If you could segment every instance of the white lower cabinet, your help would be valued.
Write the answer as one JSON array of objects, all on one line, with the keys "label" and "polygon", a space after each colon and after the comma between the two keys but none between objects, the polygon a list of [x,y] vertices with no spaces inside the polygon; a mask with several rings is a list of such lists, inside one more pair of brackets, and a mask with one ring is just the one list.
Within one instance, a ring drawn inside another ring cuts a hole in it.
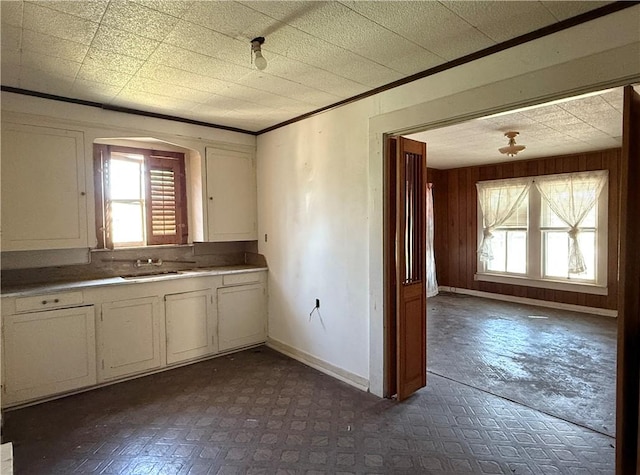
[{"label": "white lower cabinet", "polygon": [[101,314],[99,323],[98,340],[99,367],[101,372],[101,380],[107,380],[155,369],[160,367],[162,363],[160,345],[161,301],[159,297],[154,296],[106,303],[101,304]]},{"label": "white lower cabinet", "polygon": [[99,384],[142,375],[173,365],[265,342],[267,334],[267,272],[232,272],[224,275],[202,276],[149,283],[138,283],[69,290],[61,293],[12,296],[3,297],[0,301],[2,309],[2,389],[2,406],[7,407]]},{"label": "white lower cabinet", "polygon": [[167,365],[209,355],[217,352],[216,323],[215,307],[213,303],[213,292],[207,290],[165,295],[165,308],[167,347]]},{"label": "white lower cabinet", "polygon": [[69,391],[96,384],[94,305],[63,309],[4,316],[3,350],[4,382],[3,404],[6,405]]},{"label": "white lower cabinet", "polygon": [[220,351],[224,351],[260,343],[266,341],[266,326],[267,322],[266,295],[265,285],[261,283],[219,288],[217,292],[218,310],[218,327],[219,347]]}]

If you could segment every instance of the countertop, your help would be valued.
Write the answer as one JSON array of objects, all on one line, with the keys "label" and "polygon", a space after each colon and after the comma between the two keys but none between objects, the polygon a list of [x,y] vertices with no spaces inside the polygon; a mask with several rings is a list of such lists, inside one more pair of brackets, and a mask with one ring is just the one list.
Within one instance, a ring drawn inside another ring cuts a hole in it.
[{"label": "countertop", "polygon": [[102,286],[123,285],[127,285],[162,281],[207,276],[223,275],[264,271],[268,270],[268,267],[248,265],[238,265],[236,266],[227,266],[200,268],[196,268],[188,270],[172,271],[165,273],[125,277],[116,277],[88,280],[82,280],[46,283],[28,284],[23,285],[3,286],[0,295],[2,297],[21,297],[55,292],[75,290],[86,288]]}]

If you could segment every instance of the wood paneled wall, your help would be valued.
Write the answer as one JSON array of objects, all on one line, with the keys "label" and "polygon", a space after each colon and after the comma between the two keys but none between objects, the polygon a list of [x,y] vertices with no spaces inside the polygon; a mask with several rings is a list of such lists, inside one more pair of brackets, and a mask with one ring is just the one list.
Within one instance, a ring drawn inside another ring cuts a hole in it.
[{"label": "wood paneled wall", "polygon": [[[602,151],[491,165],[444,170],[428,169],[428,181],[434,184],[433,190],[435,231],[434,242],[437,279],[439,285],[563,303],[610,309],[617,309],[619,185],[619,166],[621,154],[620,148]],[[604,169],[609,170],[609,180],[608,215],[609,219],[608,238],[608,295],[603,296],[473,280],[477,267],[477,195],[475,185],[477,181],[542,175]]]}]

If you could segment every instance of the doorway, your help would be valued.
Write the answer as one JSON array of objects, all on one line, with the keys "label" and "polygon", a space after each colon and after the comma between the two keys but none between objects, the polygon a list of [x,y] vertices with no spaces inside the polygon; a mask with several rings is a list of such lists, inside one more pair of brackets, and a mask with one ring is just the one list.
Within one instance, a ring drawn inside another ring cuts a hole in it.
[{"label": "doorway", "polygon": [[[618,368],[618,421],[621,421],[621,414],[627,414],[622,427],[618,427],[617,467],[620,473],[626,473],[630,467],[635,466],[637,456],[638,424],[638,352],[637,347],[638,331],[638,291],[640,287],[637,276],[640,270],[637,258],[630,258],[629,236],[633,235],[636,239],[640,238],[640,230],[634,221],[629,221],[630,214],[626,207],[628,197],[633,196],[637,200],[637,191],[628,186],[629,178],[640,176],[638,150],[631,135],[640,136],[637,130],[640,113],[636,112],[638,96],[630,86],[625,89],[625,137],[621,161],[620,194],[621,198],[620,217],[620,230],[621,262],[627,273],[621,272],[621,287],[614,297],[619,303],[619,318],[620,338],[623,344],[619,346],[618,360],[622,362]],[[630,338],[635,341],[634,349],[631,349]],[[634,290],[635,297],[630,296],[630,289]],[[396,352],[401,352],[402,348],[396,348]],[[388,379],[390,373],[384,372]],[[385,283],[385,292],[389,287]],[[386,358],[387,364],[392,359]],[[623,255],[626,259],[622,260]],[[630,335],[631,330],[634,334]]]}]

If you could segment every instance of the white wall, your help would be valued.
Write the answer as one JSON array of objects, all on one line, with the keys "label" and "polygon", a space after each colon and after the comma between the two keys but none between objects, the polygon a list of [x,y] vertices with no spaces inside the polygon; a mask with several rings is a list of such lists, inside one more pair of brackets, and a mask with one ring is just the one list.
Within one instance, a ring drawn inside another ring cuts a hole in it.
[{"label": "white wall", "polygon": [[[370,101],[362,101],[340,109],[339,120],[329,121],[322,115],[276,131],[259,140],[258,183],[259,251],[266,255],[270,270],[269,287],[269,310],[273,313],[269,322],[269,337],[344,369],[368,380],[368,323],[365,317],[368,312],[368,247],[367,198],[368,166],[366,158],[368,123],[364,119],[372,114]],[[308,318],[317,297],[320,301],[320,313]],[[264,241],[265,232],[269,240]]]},{"label": "white wall", "polygon": [[[355,382],[367,381],[371,391],[381,396],[383,386],[382,329],[382,166],[383,134],[472,117],[581,92],[640,80],[640,5],[435,75],[259,136],[257,145],[258,183],[259,251],[265,255],[270,268],[269,336],[303,359],[312,359],[329,370],[340,369]],[[308,316],[316,298],[320,298],[323,323]]]}]

